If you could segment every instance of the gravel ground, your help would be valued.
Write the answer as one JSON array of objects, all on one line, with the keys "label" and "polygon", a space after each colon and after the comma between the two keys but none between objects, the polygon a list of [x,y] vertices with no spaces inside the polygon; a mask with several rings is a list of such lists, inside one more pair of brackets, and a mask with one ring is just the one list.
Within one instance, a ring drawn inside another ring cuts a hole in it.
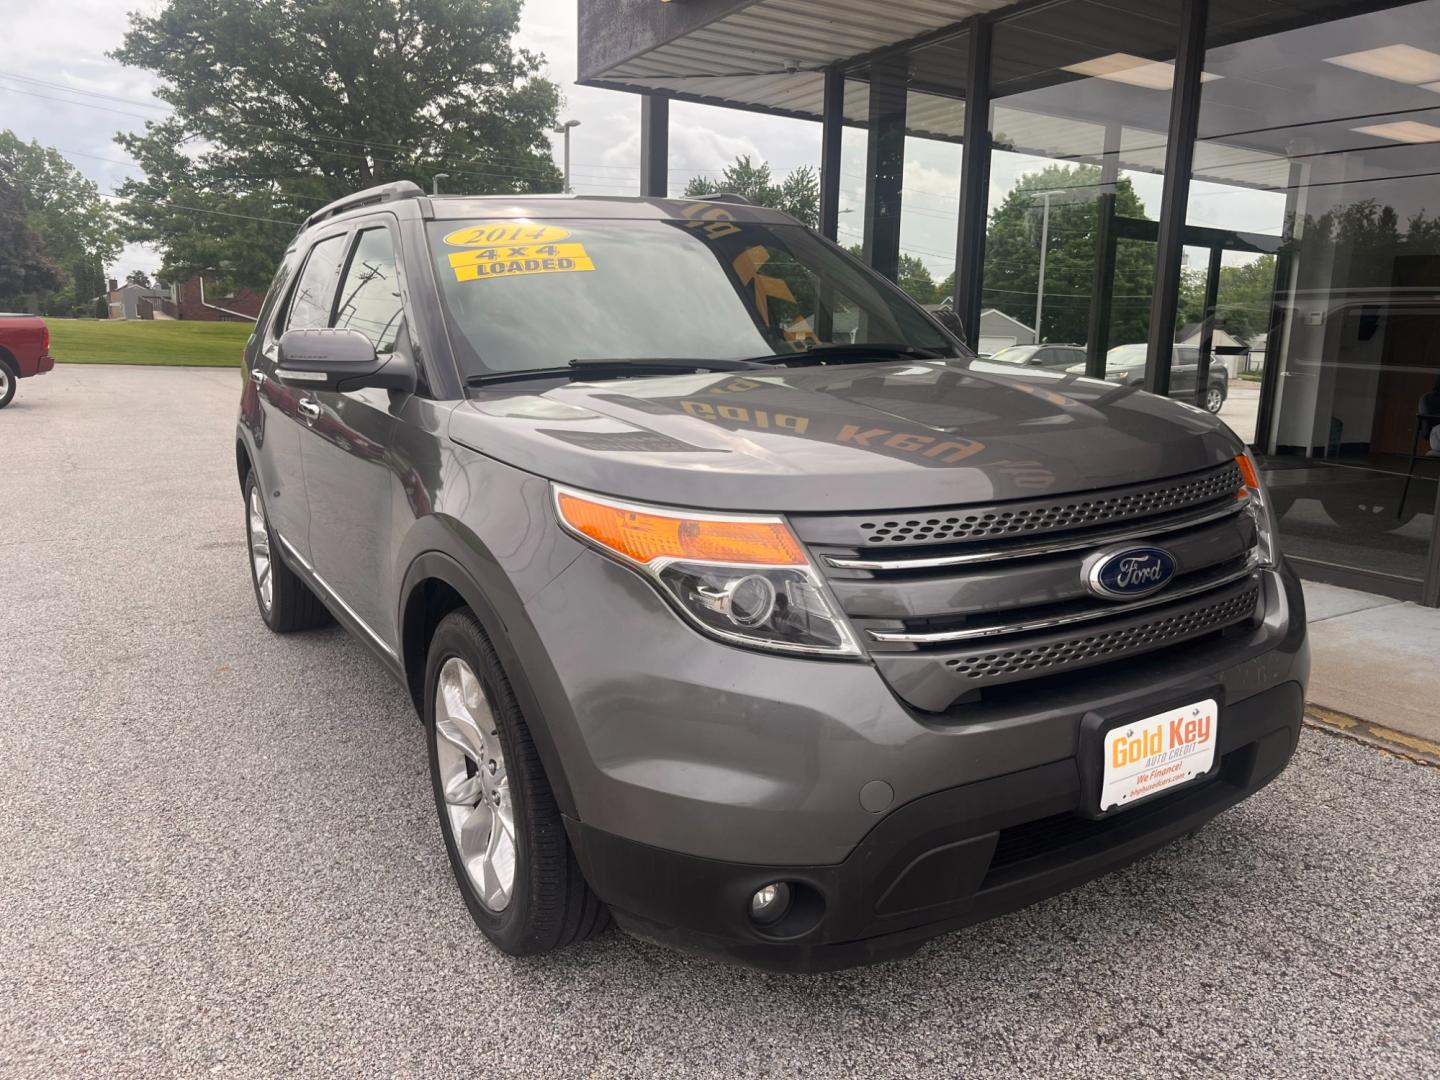
[{"label": "gravel ground", "polygon": [[1289,771],[1260,795],[1146,862],[1031,909],[939,940],[904,962],[817,978],[735,970],[610,933],[573,951],[521,963],[494,952],[472,926],[452,883],[434,819],[419,728],[407,700],[358,645],[336,629],[283,640],[267,632],[252,609],[231,445],[237,372],[68,367],[21,385],[17,403],[0,415],[0,713],[0,1074],[8,1077],[217,1075],[618,1076],[1240,1076],[1413,1077],[1439,1074],[1440,772],[1310,731]]}]

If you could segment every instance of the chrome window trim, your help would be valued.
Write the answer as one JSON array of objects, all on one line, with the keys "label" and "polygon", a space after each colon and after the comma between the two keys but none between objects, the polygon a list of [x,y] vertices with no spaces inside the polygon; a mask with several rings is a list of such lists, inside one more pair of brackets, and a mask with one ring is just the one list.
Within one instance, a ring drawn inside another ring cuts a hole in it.
[{"label": "chrome window trim", "polygon": [[1164,592],[1135,602],[1044,619],[996,626],[948,631],[914,632],[866,630],[867,634],[875,641],[893,643],[937,644],[989,638],[1018,633],[1051,629],[1095,619],[1127,614],[1209,592],[1243,579],[1253,573],[1261,564],[1258,554],[1252,551],[1242,568],[1224,576],[1182,589]]},{"label": "chrome window trim", "polygon": [[939,568],[1051,555],[1096,547],[1108,544],[1142,540],[1155,536],[1221,520],[1241,512],[1248,506],[1248,500],[1235,499],[1233,503],[1220,508],[1159,521],[1143,527],[1131,526],[1068,540],[1017,545],[993,551],[962,553],[931,557],[895,559],[870,559],[831,555],[821,555],[828,565],[835,568],[880,571],[900,571]]}]

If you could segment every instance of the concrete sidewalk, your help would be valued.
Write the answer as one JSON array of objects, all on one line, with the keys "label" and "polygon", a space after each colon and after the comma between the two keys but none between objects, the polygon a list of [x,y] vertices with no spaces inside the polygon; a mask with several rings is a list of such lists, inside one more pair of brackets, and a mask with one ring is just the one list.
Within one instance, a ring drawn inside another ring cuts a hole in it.
[{"label": "concrete sidewalk", "polygon": [[[1313,664],[1308,697],[1313,717],[1323,725],[1386,742],[1426,758],[1440,758],[1440,610],[1336,586],[1307,582],[1303,584],[1307,603]],[[1344,715],[1338,717],[1325,714],[1330,710]]]}]

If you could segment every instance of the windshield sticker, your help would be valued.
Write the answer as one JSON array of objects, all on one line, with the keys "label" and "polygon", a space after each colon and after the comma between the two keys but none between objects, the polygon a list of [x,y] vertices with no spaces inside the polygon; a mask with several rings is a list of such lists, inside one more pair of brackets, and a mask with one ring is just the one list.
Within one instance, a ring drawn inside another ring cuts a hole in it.
[{"label": "windshield sticker", "polygon": [[447,234],[444,238],[444,244],[456,247],[488,247],[502,245],[549,245],[568,239],[571,235],[570,230],[557,226],[514,221],[510,222],[496,222],[463,228]]},{"label": "windshield sticker", "polygon": [[596,268],[582,243],[545,243],[482,247],[448,254],[448,258],[457,282],[461,282],[552,273],[592,271]]}]

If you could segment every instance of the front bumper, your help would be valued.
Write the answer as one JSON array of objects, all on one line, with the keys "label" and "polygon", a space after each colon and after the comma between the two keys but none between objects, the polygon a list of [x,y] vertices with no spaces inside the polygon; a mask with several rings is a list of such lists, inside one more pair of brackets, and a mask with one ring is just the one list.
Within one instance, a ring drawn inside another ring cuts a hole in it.
[{"label": "front bumper", "polygon": [[[1258,790],[1283,770],[1297,745],[1303,712],[1303,686],[1286,682],[1232,704],[1222,712],[1215,773],[1204,782],[1100,819],[1083,815],[1081,771],[1074,757],[939,791],[905,804],[881,819],[842,862],[826,865],[765,865],[710,859],[654,847],[566,818],[567,830],[586,878],[625,929],[664,944],[701,951],[751,966],[788,971],[821,971],[902,957],[937,935],[1023,907],[1121,867],[1188,832]],[[806,903],[795,920],[783,920],[775,930],[759,929],[747,915],[751,895],[775,880],[794,883]]]}]

